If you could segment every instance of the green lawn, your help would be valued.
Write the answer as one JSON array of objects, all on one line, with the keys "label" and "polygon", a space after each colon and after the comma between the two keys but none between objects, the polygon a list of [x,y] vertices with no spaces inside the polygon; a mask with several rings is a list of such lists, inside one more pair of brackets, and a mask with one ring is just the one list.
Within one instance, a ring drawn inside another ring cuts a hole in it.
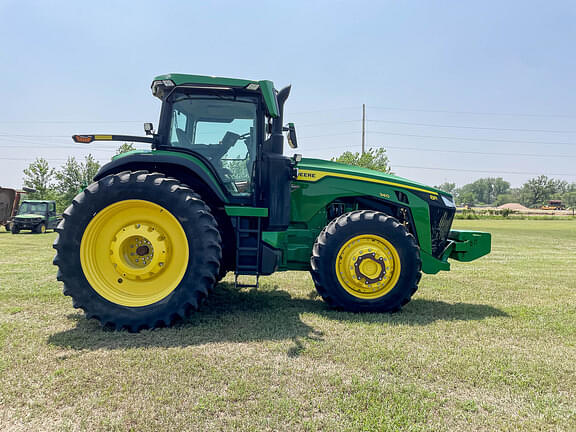
[{"label": "green lawn", "polygon": [[519,221],[461,220],[456,223],[457,228],[486,230],[493,233],[493,254],[472,263],[453,263],[453,271],[433,276],[424,276],[413,301],[397,314],[355,314],[331,311],[317,296],[308,273],[286,273],[264,278],[261,290],[235,290],[229,279],[218,286],[203,310],[176,327],[134,334],[106,331],[71,307],[71,298],[62,296],[52,263],[54,234],[38,235],[0,233],[0,430],[127,430],[148,431],[171,430],[412,430],[448,431],[506,430],[576,430],[576,221]]}]

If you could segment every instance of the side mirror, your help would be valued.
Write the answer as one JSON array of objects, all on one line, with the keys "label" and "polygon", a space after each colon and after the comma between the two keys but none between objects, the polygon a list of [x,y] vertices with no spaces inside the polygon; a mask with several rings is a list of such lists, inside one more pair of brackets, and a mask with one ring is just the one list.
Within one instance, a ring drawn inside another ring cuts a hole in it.
[{"label": "side mirror", "polygon": [[146,135],[152,135],[154,134],[154,130],[153,125],[152,123],[144,123],[144,130]]},{"label": "side mirror", "polygon": [[288,131],[287,139],[289,145],[292,149],[296,149],[297,147],[297,140],[296,133],[294,125],[294,123],[288,123],[288,127],[283,129]]}]

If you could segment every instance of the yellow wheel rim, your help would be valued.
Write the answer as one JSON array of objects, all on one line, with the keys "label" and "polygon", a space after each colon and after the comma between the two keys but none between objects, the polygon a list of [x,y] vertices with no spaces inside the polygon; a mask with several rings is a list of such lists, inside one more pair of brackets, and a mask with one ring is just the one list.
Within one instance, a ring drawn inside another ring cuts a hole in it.
[{"label": "yellow wheel rim", "polygon": [[111,205],[98,212],[87,226],[82,238],[80,248],[81,265],[86,278],[94,290],[104,298],[116,304],[133,307],[139,307],[149,305],[159,301],[168,296],[180,283],[185,273],[189,258],[189,248],[185,232],[176,218],[164,208],[154,203],[141,200],[124,200]]},{"label": "yellow wheel rim", "polygon": [[40,230],[41,233],[45,233],[46,232],[46,228],[45,225],[41,225]]},{"label": "yellow wheel rim", "polygon": [[347,241],[338,252],[335,265],[336,274],[341,285],[349,294],[362,299],[373,299],[381,297],[393,289],[399,279],[401,268],[400,257],[395,247],[385,238],[375,235],[364,234],[354,237]]}]

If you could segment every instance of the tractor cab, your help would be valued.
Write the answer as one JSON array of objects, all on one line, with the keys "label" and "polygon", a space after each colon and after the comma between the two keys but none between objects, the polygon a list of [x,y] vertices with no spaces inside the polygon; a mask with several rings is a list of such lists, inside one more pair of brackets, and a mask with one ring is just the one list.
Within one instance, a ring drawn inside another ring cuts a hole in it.
[{"label": "tractor cab", "polygon": [[288,131],[288,143],[296,149],[296,137],[293,124],[283,127],[283,108],[290,91],[290,86],[278,91],[274,89],[272,82],[172,74],[157,77],[152,84],[152,93],[163,101],[158,133],[149,132],[154,136],[153,149],[192,154],[201,159],[221,185],[230,203],[267,209],[267,216],[264,228],[268,231],[283,231],[289,226],[290,210],[290,184],[295,175],[294,161],[283,155],[283,132]]},{"label": "tractor cab", "polygon": [[254,190],[254,168],[257,157],[259,133],[258,98],[253,96],[239,96],[212,90],[197,92],[184,89],[172,92],[166,101],[165,113],[161,126],[163,140],[159,145],[177,151],[192,152],[201,156],[213,169],[229,194],[236,196],[250,196]]}]

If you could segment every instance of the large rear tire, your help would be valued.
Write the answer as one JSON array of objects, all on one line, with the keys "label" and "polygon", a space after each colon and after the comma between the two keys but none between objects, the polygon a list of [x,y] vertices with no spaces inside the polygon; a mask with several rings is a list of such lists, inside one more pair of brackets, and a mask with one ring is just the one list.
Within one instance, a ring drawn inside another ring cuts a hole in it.
[{"label": "large rear tire", "polygon": [[410,301],[416,291],[421,275],[421,264],[419,249],[413,236],[395,218],[376,211],[362,210],[344,214],[330,222],[319,235],[313,249],[313,254],[311,258],[312,276],[318,292],[330,306],[350,311],[394,312]]},{"label": "large rear tire", "polygon": [[72,205],[65,212],[56,232],[60,233],[53,247],[58,251],[53,263],[59,267],[58,280],[64,282],[64,294],[72,297],[74,307],[83,309],[88,318],[96,318],[104,325],[117,329],[126,329],[130,331],[171,325],[175,319],[186,317],[192,310],[196,310],[214,286],[219,270],[222,253],[220,232],[210,210],[197,194],[174,179],[167,178],[162,174],[137,171],[110,175],[94,183],[74,198]]},{"label": "large rear tire", "polygon": [[14,234],[18,234],[20,231],[19,227],[14,223],[12,223],[11,226],[11,233]]}]

